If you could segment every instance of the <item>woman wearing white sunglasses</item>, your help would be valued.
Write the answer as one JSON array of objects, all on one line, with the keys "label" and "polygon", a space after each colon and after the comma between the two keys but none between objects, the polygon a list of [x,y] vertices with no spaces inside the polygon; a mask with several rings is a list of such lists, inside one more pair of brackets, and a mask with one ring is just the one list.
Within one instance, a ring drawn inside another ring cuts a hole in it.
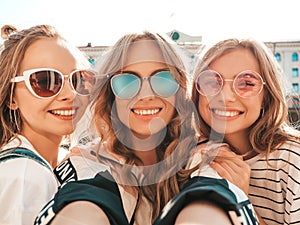
[{"label": "woman wearing white sunglasses", "polygon": [[72,46],[63,38],[59,34],[53,26],[41,25],[18,31],[14,27],[7,25],[2,28],[2,37],[6,38],[0,56],[0,78],[1,86],[0,90],[1,96],[0,110],[1,126],[0,135],[1,139],[0,146],[1,150],[0,155],[0,224],[26,225],[33,224],[34,219],[41,208],[56,192],[58,185],[52,170],[58,163],[59,147],[64,136],[72,133],[76,122],[80,119],[87,105],[89,92],[88,83],[93,83],[94,74],[86,69],[90,67],[86,58],[76,47]]},{"label": "woman wearing white sunglasses", "polygon": [[[82,140],[79,146],[80,152],[84,157],[72,156],[56,168],[58,179],[64,184],[55,196],[44,208],[36,219],[35,224],[65,224],[104,224],[116,225],[185,224],[255,224],[255,216],[251,210],[251,205],[242,191],[224,180],[190,175],[198,168],[199,161],[190,169],[186,169],[191,151],[196,145],[195,132],[192,128],[192,114],[195,108],[188,95],[188,82],[183,63],[170,43],[164,38],[156,33],[148,32],[127,34],[118,41],[101,61],[99,72],[101,76],[94,95],[91,109],[93,122],[97,131],[90,136],[100,137],[100,144],[95,140],[84,144],[88,139]],[[98,171],[94,166],[95,162],[103,167]],[[197,211],[192,211],[193,207],[188,207],[196,205]],[[183,216],[179,213],[184,207]]]}]

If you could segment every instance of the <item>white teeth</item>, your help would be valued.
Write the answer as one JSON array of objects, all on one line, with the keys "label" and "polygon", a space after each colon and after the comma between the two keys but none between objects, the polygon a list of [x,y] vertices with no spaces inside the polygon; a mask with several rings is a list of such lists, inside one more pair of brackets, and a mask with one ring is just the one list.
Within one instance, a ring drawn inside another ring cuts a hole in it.
[{"label": "white teeth", "polygon": [[214,109],[213,112],[218,115],[221,116],[227,117],[231,117],[236,116],[240,114],[238,111],[226,111]]},{"label": "white teeth", "polygon": [[137,109],[133,109],[133,112],[139,115],[153,115],[159,112],[161,110],[159,109],[149,109],[145,110]]},{"label": "white teeth", "polygon": [[71,116],[75,114],[75,109],[71,109],[73,110],[52,110],[51,112],[56,115],[67,116]]}]

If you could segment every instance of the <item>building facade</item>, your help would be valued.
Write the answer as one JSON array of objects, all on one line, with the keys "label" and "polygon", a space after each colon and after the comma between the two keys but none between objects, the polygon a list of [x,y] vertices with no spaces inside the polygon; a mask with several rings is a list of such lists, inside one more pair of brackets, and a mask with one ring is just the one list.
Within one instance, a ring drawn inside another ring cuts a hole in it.
[{"label": "building facade", "polygon": [[299,41],[295,41],[273,42],[265,42],[266,46],[267,45],[274,55],[276,59],[279,63],[288,79],[291,84],[292,91],[296,94],[300,94],[300,74],[299,76],[300,68],[300,40]]},{"label": "building facade", "polygon": [[274,55],[274,56],[282,68],[285,76],[287,77],[288,83],[290,90],[287,95],[287,99],[289,107],[289,113],[290,121],[297,124],[295,125],[297,126],[299,119],[300,100],[299,96],[300,92],[300,73],[299,75],[300,69],[300,40],[295,41],[291,41],[269,42],[265,42]]}]

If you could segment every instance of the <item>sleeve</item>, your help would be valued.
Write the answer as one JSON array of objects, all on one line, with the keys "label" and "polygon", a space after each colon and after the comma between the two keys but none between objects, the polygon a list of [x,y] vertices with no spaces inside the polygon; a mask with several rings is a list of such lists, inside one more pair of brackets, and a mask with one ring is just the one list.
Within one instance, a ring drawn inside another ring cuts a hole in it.
[{"label": "sleeve", "polygon": [[[300,186],[299,182],[300,176],[299,172],[297,172],[298,180],[295,180],[295,177],[290,177],[289,179],[294,181],[288,181],[288,187],[291,182],[293,183],[288,189],[287,194],[286,192],[285,209],[284,217],[285,224],[299,224],[300,222]],[[295,186],[295,182],[297,183]]]},{"label": "sleeve", "polygon": [[107,216],[109,220],[111,225],[129,225],[123,206],[121,196],[118,187],[113,178],[107,170],[96,175],[95,178],[77,181],[68,182],[58,191],[54,197],[42,210],[36,219],[34,225],[49,225],[53,220],[58,213],[67,205],[73,202],[78,201],[87,201],[91,202],[95,204],[102,209]]},{"label": "sleeve", "polygon": [[238,188],[234,185],[223,179],[219,179],[207,177],[198,176],[190,179],[180,193],[173,198],[164,208],[154,224],[155,225],[170,224],[174,224],[177,216],[180,211],[187,205],[195,201],[202,200],[208,201],[214,203],[225,211],[234,225],[257,225],[258,221],[255,213],[253,207],[249,201],[246,195]]},{"label": "sleeve", "polygon": [[6,207],[1,207],[0,214],[0,224],[5,224],[22,225],[33,224],[34,219],[40,210],[53,196],[57,189],[57,183],[52,173],[49,169],[33,160],[24,158],[20,158],[2,162],[0,168],[0,205]]},{"label": "sleeve", "polygon": [[282,166],[281,169],[282,173],[281,173],[281,180],[285,182],[285,187],[282,192],[285,193],[284,198],[284,219],[283,217],[284,224],[300,224],[300,173],[299,162],[300,158],[299,155],[300,147],[300,143],[298,142],[290,147],[293,150],[289,153],[285,153],[285,157],[281,157],[281,159],[285,159],[288,163],[288,166]]}]

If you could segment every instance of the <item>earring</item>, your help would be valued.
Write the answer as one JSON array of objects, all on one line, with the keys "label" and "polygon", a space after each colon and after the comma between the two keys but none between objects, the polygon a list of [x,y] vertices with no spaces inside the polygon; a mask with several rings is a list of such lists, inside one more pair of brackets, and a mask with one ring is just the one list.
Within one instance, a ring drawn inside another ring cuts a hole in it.
[{"label": "earring", "polygon": [[18,108],[16,103],[13,101],[10,103],[9,104],[9,108],[12,110],[16,110]]}]

